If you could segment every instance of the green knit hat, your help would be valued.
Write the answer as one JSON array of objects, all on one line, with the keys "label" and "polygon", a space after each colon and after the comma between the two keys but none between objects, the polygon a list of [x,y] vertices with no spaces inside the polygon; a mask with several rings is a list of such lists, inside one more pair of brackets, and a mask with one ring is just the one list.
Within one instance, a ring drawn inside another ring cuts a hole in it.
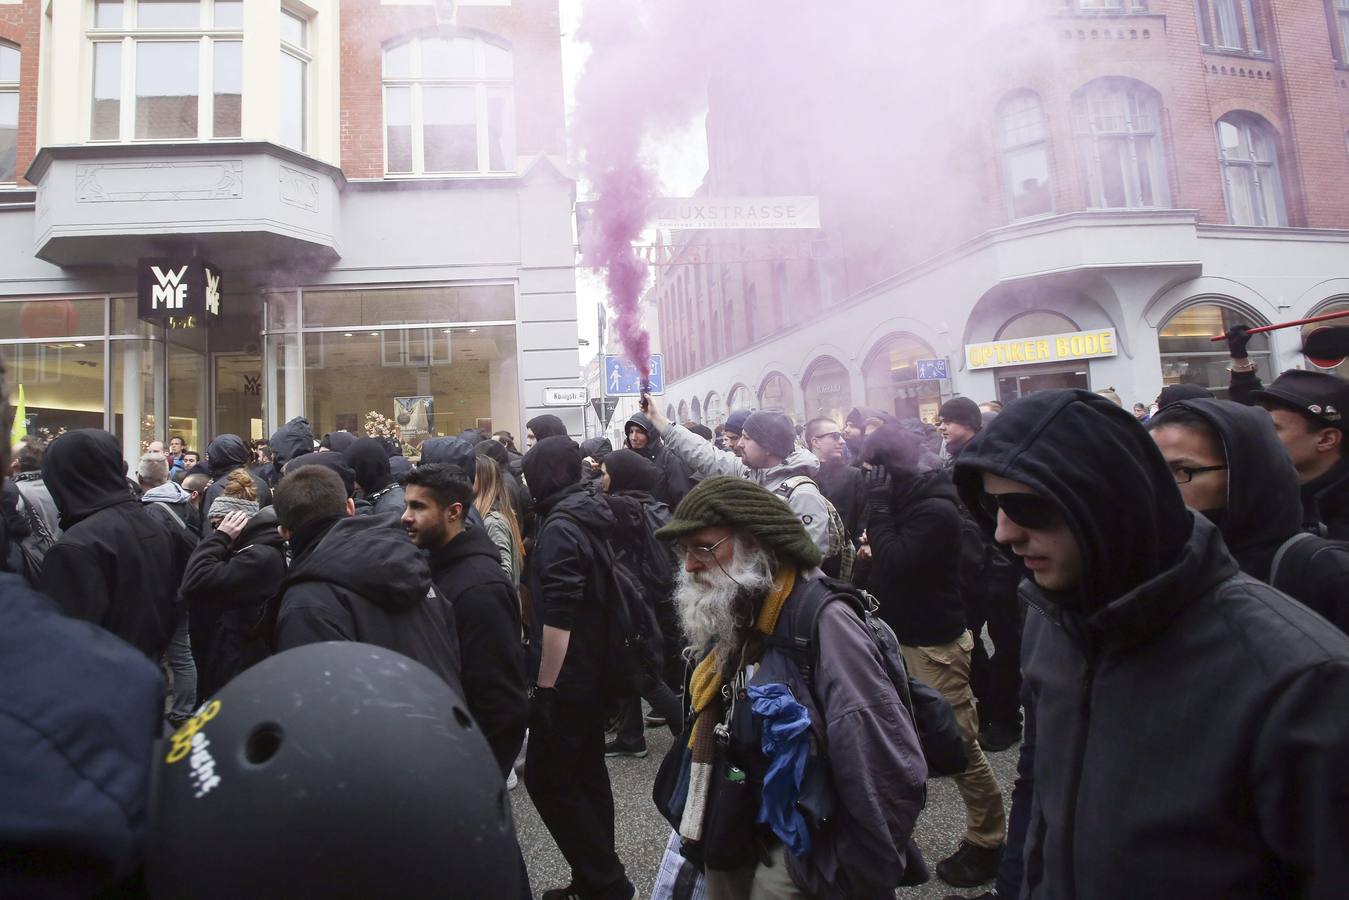
[{"label": "green knit hat", "polygon": [[821,564],[822,555],[800,520],[783,499],[753,482],[733,476],[717,476],[700,481],[685,497],[676,510],[672,521],[657,531],[656,536],[663,540],[674,540],[705,528],[723,526],[746,531],[782,559],[789,559],[808,569]]}]

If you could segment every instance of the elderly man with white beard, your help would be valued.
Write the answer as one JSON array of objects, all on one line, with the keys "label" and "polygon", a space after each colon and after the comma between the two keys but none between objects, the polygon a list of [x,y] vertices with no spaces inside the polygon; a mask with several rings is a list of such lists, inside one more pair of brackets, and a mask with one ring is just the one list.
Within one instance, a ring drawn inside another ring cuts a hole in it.
[{"label": "elderly man with white beard", "polygon": [[[657,805],[681,835],[685,855],[705,866],[709,900],[791,900],[820,897],[891,898],[895,887],[926,880],[926,869],[910,835],[922,806],[927,771],[913,723],[843,583],[825,579],[819,569],[821,554],[799,519],[779,497],[751,482],[731,475],[706,478],[689,493],[657,537],[673,541],[683,564],[675,600],[696,666],[689,685],[690,725],[667,759],[655,792]],[[795,632],[817,609],[816,629],[803,646]],[[797,651],[809,646],[809,663]]]}]

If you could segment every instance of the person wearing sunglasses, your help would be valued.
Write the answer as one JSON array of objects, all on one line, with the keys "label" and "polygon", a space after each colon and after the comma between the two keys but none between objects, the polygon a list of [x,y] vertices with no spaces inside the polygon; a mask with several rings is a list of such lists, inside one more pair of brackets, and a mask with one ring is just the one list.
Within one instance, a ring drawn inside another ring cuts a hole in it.
[{"label": "person wearing sunglasses", "polygon": [[[1169,405],[1149,422],[1148,429],[1170,467],[1186,504],[1218,525],[1227,546],[1245,573],[1279,588],[1327,618],[1343,631],[1349,631],[1349,546],[1302,532],[1303,512],[1296,470],[1285,452],[1268,413],[1259,408],[1217,399],[1192,399]],[[1274,559],[1281,561],[1275,572]]]},{"label": "person wearing sunglasses", "polygon": [[1169,897],[1333,896],[1341,893],[1349,872],[1342,836],[1349,832],[1349,805],[1339,801],[1349,780],[1349,722],[1342,705],[1349,692],[1349,638],[1283,593],[1240,572],[1216,524],[1186,507],[1173,470],[1154,441],[1129,412],[1086,390],[1054,390],[1033,394],[1010,406],[963,451],[954,473],[960,494],[1031,571],[1022,593],[1028,604],[1022,656],[1029,721],[1034,720],[1033,795],[1026,831],[1024,897],[1136,898],[1144,881],[1150,894]]},{"label": "person wearing sunglasses", "polygon": [[867,587],[879,600],[879,615],[895,632],[909,672],[939,692],[950,703],[963,740],[969,767],[953,778],[966,811],[966,827],[957,850],[936,865],[937,876],[954,887],[972,888],[995,878],[1007,834],[1002,791],[978,742],[979,720],[969,680],[974,639],[966,624],[966,612],[961,590],[962,560],[962,528],[958,497],[938,458],[926,451],[918,434],[900,425],[883,425],[866,437],[861,460],[866,470],[868,539],[873,554]]},{"label": "person wearing sunglasses", "polygon": [[[848,464],[846,439],[842,430],[833,418],[819,417],[806,422],[803,433],[806,448],[819,460],[819,473],[817,479],[821,492],[834,505],[855,545],[865,528],[866,490],[863,473],[860,468]],[[855,569],[853,581],[859,584],[866,582],[859,580],[861,573]]]}]

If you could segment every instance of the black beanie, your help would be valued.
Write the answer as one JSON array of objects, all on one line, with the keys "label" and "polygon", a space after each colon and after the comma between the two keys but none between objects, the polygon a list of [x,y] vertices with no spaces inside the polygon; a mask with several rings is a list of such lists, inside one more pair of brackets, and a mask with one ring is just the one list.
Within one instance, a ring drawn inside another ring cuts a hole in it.
[{"label": "black beanie", "polygon": [[981,412],[978,405],[972,400],[966,397],[955,397],[941,405],[938,415],[941,420],[953,422],[962,425],[971,430],[977,432],[983,428],[983,422]]},{"label": "black beanie", "polygon": [[644,491],[650,493],[657,480],[660,471],[652,462],[637,452],[627,449],[622,449],[605,454],[602,463],[610,478],[610,492],[633,491]]},{"label": "black beanie", "polygon": [[750,410],[740,409],[731,412],[727,417],[723,425],[723,431],[739,435],[743,434],[743,430],[745,422],[752,413]]},{"label": "black beanie", "polygon": [[784,414],[760,410],[752,413],[745,421],[742,433],[745,437],[752,439],[769,453],[784,460],[795,451],[795,428],[791,420]]}]

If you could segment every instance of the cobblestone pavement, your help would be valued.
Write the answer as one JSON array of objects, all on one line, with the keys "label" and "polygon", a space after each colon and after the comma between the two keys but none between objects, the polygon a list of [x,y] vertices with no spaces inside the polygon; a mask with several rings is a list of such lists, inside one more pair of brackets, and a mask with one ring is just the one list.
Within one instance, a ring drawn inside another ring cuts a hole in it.
[{"label": "cobblestone pavement", "polygon": [[[669,826],[657,813],[650,799],[651,787],[661,760],[673,740],[666,728],[646,730],[649,753],[645,759],[617,758],[608,760],[616,808],[617,850],[636,888],[638,900],[648,899],[669,833]],[[512,793],[517,829],[536,898],[546,889],[566,885],[570,872],[530,801],[523,781]],[[929,784],[929,801],[919,821],[915,835],[930,868],[956,848],[964,826],[964,810],[951,779],[934,779]],[[960,891],[944,885],[934,875],[930,883],[897,892],[899,898],[939,898],[951,895],[974,896],[986,888]],[[988,756],[1008,803],[1016,766],[1017,747]]]}]

